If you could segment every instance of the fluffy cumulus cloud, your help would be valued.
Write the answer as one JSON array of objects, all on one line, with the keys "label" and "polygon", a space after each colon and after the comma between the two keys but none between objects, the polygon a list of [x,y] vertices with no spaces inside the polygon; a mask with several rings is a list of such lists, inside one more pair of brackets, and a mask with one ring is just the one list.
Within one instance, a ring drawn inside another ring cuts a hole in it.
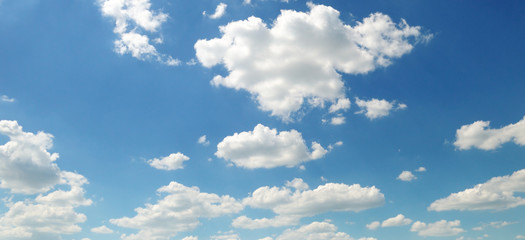
[{"label": "fluffy cumulus cloud", "polygon": [[0,134],[9,137],[9,141],[0,147],[0,187],[9,189],[13,193],[18,193],[31,194],[48,191],[52,187],[60,181],[60,170],[55,162],[59,156],[57,153],[51,153],[47,151],[53,146],[53,136],[47,133],[39,132],[35,134],[30,132],[24,132],[21,126],[15,121],[2,120],[0,123]]},{"label": "fluffy cumulus cloud", "polygon": [[267,186],[261,187],[254,191],[251,195],[243,200],[243,204],[253,208],[270,209],[277,215],[273,218],[252,219],[244,216],[236,218],[233,222],[233,227],[251,229],[271,227],[276,227],[297,224],[301,218],[328,212],[347,211],[359,212],[360,211],[380,206],[384,203],[384,195],[376,187],[362,187],[358,184],[350,185],[339,183],[327,183],[312,190],[307,189],[300,179],[295,179],[286,185],[294,187],[271,187]]},{"label": "fluffy cumulus cloud", "polygon": [[525,117],[516,123],[505,126],[498,129],[493,129],[489,128],[490,122],[488,121],[477,121],[468,125],[464,125],[456,131],[456,140],[454,144],[459,150],[467,150],[472,148],[476,148],[484,150],[493,150],[508,142],[513,142],[521,146],[525,146]]},{"label": "fluffy cumulus cloud", "polygon": [[62,171],[60,175],[59,185],[69,185],[70,190],[57,190],[44,195],[40,194],[34,199],[25,199],[24,201],[12,202],[7,202],[8,211],[4,214],[0,216],[0,238],[5,239],[60,239],[60,235],[80,232],[81,228],[78,224],[86,221],[87,217],[81,213],[77,213],[75,209],[80,206],[88,206],[92,204],[91,200],[84,197],[85,192],[82,186],[88,182],[82,175],[75,173]]},{"label": "fluffy cumulus cloud", "polygon": [[104,225],[97,227],[91,229],[91,232],[101,234],[109,234],[114,233],[114,231],[106,226]]},{"label": "fluffy cumulus cloud", "polygon": [[408,225],[412,223],[412,219],[407,218],[402,214],[398,214],[397,216],[384,220],[382,223],[378,221],[371,222],[371,223],[366,225],[367,228],[371,230],[375,230],[380,227],[390,227],[403,226]]},{"label": "fluffy cumulus cloud", "polygon": [[196,56],[201,64],[206,67],[223,64],[229,73],[227,76],[216,75],[212,81],[213,85],[248,91],[252,95],[263,111],[268,111],[286,121],[291,121],[298,115],[302,107],[323,107],[325,103],[331,103],[330,111],[341,110],[349,107],[349,101],[346,100],[345,87],[339,72],[350,74],[362,74],[372,71],[378,67],[385,67],[391,64],[392,60],[410,52],[415,42],[426,37],[421,32],[419,27],[410,26],[403,20],[398,24],[394,23],[389,16],[379,13],[372,14],[354,26],[344,24],[339,18],[340,12],[328,6],[310,4],[310,12],[301,12],[290,10],[283,10],[270,27],[259,18],[251,17],[245,20],[235,21],[221,27],[222,37],[209,40],[202,39],[195,43]]},{"label": "fluffy cumulus cloud", "polygon": [[460,226],[460,220],[451,221],[441,220],[434,223],[426,223],[418,221],[413,224],[411,228],[411,232],[417,232],[419,236],[427,237],[428,236],[440,237],[447,236],[454,236],[465,231]]},{"label": "fluffy cumulus cloud", "polygon": [[406,109],[407,105],[394,102],[396,101],[389,102],[383,99],[379,100],[374,98],[370,100],[363,100],[356,97],[356,104],[361,110],[354,113],[358,114],[364,114],[367,118],[371,120],[384,117],[389,115],[391,111],[395,110],[399,110]]},{"label": "fluffy cumulus cloud", "polygon": [[[151,42],[148,34],[156,33],[167,19],[168,15],[164,13],[151,10],[151,4],[149,0],[98,0],[102,14],[115,19],[115,25],[114,32],[120,37],[114,43],[116,52],[120,54],[130,54],[134,57],[141,60],[152,60],[160,62],[167,65],[179,65],[180,61],[164,54],[159,53]],[[161,38],[157,38],[152,41],[158,44],[162,42]]]},{"label": "fluffy cumulus cloud", "polygon": [[414,180],[418,178],[410,171],[402,171],[402,172],[397,178],[398,180],[405,181],[409,181],[407,182]]},{"label": "fluffy cumulus cloud", "polygon": [[296,229],[289,229],[285,230],[282,234],[275,238],[275,240],[295,240],[299,239],[312,240],[354,240],[347,233],[341,232],[337,232],[337,227],[331,223],[324,221],[326,222],[314,222],[310,224],[302,226]]},{"label": "fluffy cumulus cloud", "polygon": [[171,170],[182,169],[183,167],[183,162],[189,160],[190,158],[179,152],[177,153],[173,153],[168,156],[164,157],[160,159],[157,158],[151,159],[147,161],[149,165],[157,169],[164,170]]},{"label": "fluffy cumulus cloud", "polygon": [[237,166],[251,169],[258,168],[272,168],[284,166],[289,167],[297,166],[305,162],[322,158],[328,151],[316,142],[312,142],[310,151],[306,145],[305,141],[302,137],[301,133],[295,130],[277,132],[277,130],[258,124],[252,131],[236,133],[232,136],[228,136],[221,141],[217,146],[216,156],[231,162]]},{"label": "fluffy cumulus cloud", "polygon": [[167,194],[162,199],[158,200],[156,204],[147,204],[143,207],[136,208],[136,216],[132,217],[124,217],[110,220],[111,223],[121,227],[137,229],[139,233],[121,236],[124,240],[144,239],[157,240],[170,238],[181,232],[192,230],[200,224],[199,218],[214,218],[225,215],[236,213],[243,209],[243,204],[228,195],[220,196],[215,194],[200,192],[199,188],[195,187],[188,187],[176,182],[171,182],[169,185],[161,187],[156,191],[160,194]]},{"label": "fluffy cumulus cloud", "polygon": [[381,226],[384,227],[391,227],[408,225],[412,223],[412,220],[408,218],[407,218],[402,214],[398,214],[397,216],[390,218],[382,222]]},{"label": "fluffy cumulus cloud", "polygon": [[523,205],[525,205],[525,199],[515,194],[525,192],[525,169],[523,169],[512,173],[514,174],[499,177],[495,177],[486,182],[460,192],[452,194],[445,198],[433,202],[427,209],[435,211],[458,210],[502,210],[512,208]]}]

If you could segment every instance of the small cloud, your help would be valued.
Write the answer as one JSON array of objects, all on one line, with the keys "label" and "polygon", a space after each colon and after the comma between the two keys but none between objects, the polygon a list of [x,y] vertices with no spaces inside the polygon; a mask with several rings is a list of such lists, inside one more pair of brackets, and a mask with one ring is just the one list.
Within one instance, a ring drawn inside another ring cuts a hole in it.
[{"label": "small cloud", "polygon": [[342,146],[343,144],[343,142],[341,141],[339,141],[333,144],[331,144],[328,146],[328,150],[330,151],[336,147]]},{"label": "small cloud", "polygon": [[[227,4],[223,3],[220,3],[216,8],[215,12],[211,15],[209,15],[209,18],[212,19],[217,19],[223,17],[226,12]],[[207,15],[205,10],[203,13],[204,17],[205,16]]]},{"label": "small cloud", "polygon": [[114,231],[106,226],[105,225],[101,225],[103,226],[93,228],[92,227],[91,232],[101,234],[109,234],[114,233]]},{"label": "small cloud", "polygon": [[413,175],[411,171],[404,171],[396,178],[399,180],[408,182],[414,180],[418,178],[414,175]]},{"label": "small cloud", "polygon": [[329,181],[323,176],[320,177],[321,181],[325,182]]},{"label": "small cloud", "polygon": [[190,60],[186,62],[186,65],[191,66],[193,66],[197,64],[196,60],[194,58],[190,59]]},{"label": "small cloud", "polygon": [[164,157],[161,159],[156,158],[148,160],[147,163],[151,166],[157,169],[162,170],[175,170],[184,168],[183,163],[185,161],[189,160],[190,158],[179,152],[177,153],[173,153],[168,156]]},{"label": "small cloud", "polygon": [[414,171],[418,172],[425,172],[428,170],[424,167],[420,167]]},{"label": "small cloud", "polygon": [[335,125],[341,125],[345,123],[345,117],[343,116],[339,115],[335,117],[332,117],[330,123],[330,124]]},{"label": "small cloud", "polygon": [[525,235],[518,235],[514,238],[517,239],[525,239]]},{"label": "small cloud", "polygon": [[407,108],[407,104],[397,103],[395,101],[389,102],[383,99],[381,100],[374,98],[370,100],[363,100],[356,97],[356,103],[361,110],[354,113],[357,114],[364,114],[368,119],[372,120],[388,116],[392,110],[402,110]]},{"label": "small cloud", "polygon": [[204,146],[207,146],[211,143],[207,140],[206,135],[202,135],[204,136],[199,137],[198,141],[196,142]]},{"label": "small cloud", "polygon": [[6,102],[7,102],[11,103],[15,101],[15,99],[13,98],[11,98],[6,95],[2,95],[1,97],[1,101]]},{"label": "small cloud", "polygon": [[366,228],[370,230],[375,230],[380,227],[380,222],[378,221],[373,221],[375,222],[371,222],[371,223],[366,225]]}]

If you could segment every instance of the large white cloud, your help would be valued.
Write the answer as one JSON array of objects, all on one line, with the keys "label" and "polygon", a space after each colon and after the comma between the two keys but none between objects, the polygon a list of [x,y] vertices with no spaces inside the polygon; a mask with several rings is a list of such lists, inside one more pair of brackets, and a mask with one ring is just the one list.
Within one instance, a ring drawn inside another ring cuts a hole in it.
[{"label": "large white cloud", "polygon": [[514,194],[525,192],[525,169],[523,169],[512,173],[514,174],[500,177],[495,177],[486,182],[460,192],[452,194],[445,198],[437,200],[428,207],[429,210],[437,211],[454,210],[502,210],[512,208],[523,205],[525,205],[525,199]]},{"label": "large white cloud", "polygon": [[133,217],[124,217],[116,219],[111,219],[110,222],[121,227],[138,229],[138,234],[123,235],[122,238],[127,240],[138,239],[147,239],[154,240],[167,239],[176,235],[176,233],[193,230],[200,223],[199,218],[213,218],[238,212],[243,209],[243,204],[228,195],[220,196],[215,194],[200,192],[199,188],[195,187],[188,187],[176,182],[171,182],[169,185],[161,187],[156,191],[160,194],[168,194],[154,204],[146,204],[145,207],[139,207],[134,210],[138,213]]},{"label": "large white cloud", "polygon": [[44,195],[40,194],[34,199],[25,199],[24,201],[12,202],[7,202],[8,211],[0,217],[0,239],[28,239],[35,239],[60,239],[60,235],[65,234],[73,234],[81,231],[81,227],[76,224],[85,222],[87,218],[84,214],[75,212],[75,208],[81,206],[88,206],[92,204],[91,200],[84,197],[85,192],[82,186],[88,182],[82,175],[75,173],[63,171],[61,177],[59,184],[64,185],[69,185],[70,190],[66,191],[62,190],[57,190]]},{"label": "large white cloud", "polygon": [[345,87],[339,72],[350,74],[359,74],[390,65],[393,59],[398,58],[412,50],[414,42],[427,37],[420,33],[420,27],[411,27],[403,20],[397,25],[388,16],[381,13],[374,13],[354,26],[346,25],[339,19],[339,12],[328,6],[310,4],[310,12],[299,12],[292,10],[283,10],[269,28],[260,18],[252,17],[245,20],[232,22],[219,28],[222,33],[221,38],[197,41],[195,45],[196,55],[199,61],[206,67],[223,64],[229,72],[228,76],[216,75],[212,81],[213,85],[248,91],[257,101],[261,109],[281,118],[286,121],[294,120],[292,115],[306,105],[313,107],[323,107],[326,101],[339,107],[340,99],[345,99]]},{"label": "large white cloud", "polygon": [[477,121],[468,125],[464,125],[456,131],[456,140],[454,144],[459,150],[467,150],[473,147],[484,150],[492,150],[498,148],[503,144],[512,141],[516,144],[523,146],[525,145],[525,117],[516,123],[508,125],[498,129],[493,129],[489,128],[490,122],[488,121]]},{"label": "large white cloud", "polygon": [[301,134],[295,130],[277,132],[277,129],[271,129],[259,123],[252,131],[236,133],[232,136],[225,137],[217,146],[216,156],[230,161],[237,166],[251,169],[258,168],[271,168],[283,166],[290,167],[297,166],[305,162],[322,158],[328,151],[316,142],[312,142],[312,151],[309,150]]},{"label": "large white cloud", "polygon": [[0,146],[0,188],[9,188],[12,193],[18,193],[31,194],[48,191],[52,187],[60,181],[60,170],[54,161],[60,156],[56,153],[49,153],[48,150],[53,146],[53,136],[47,133],[39,132],[36,134],[29,132],[24,132],[21,126],[15,121],[2,120],[0,123],[0,133],[9,137],[9,141],[5,144]]},{"label": "large white cloud", "polygon": [[173,170],[182,169],[183,167],[183,162],[189,160],[190,158],[179,152],[177,153],[173,153],[167,156],[160,159],[157,158],[151,159],[147,161],[149,165],[157,169],[162,170]]},{"label": "large white cloud", "polygon": [[384,203],[384,195],[376,187],[362,187],[358,184],[348,185],[341,183],[327,183],[312,190],[301,188],[295,188],[295,191],[288,187],[275,187],[263,186],[254,191],[251,195],[243,200],[244,204],[253,208],[271,209],[277,216],[271,219],[264,218],[260,219],[253,219],[243,216],[236,218],[232,224],[234,227],[250,229],[294,225],[302,218],[328,212],[347,211],[359,212],[360,211],[380,206]]},{"label": "large white cloud", "polygon": [[[134,57],[141,60],[154,60],[169,65],[179,65],[180,61],[164,54],[159,53],[151,43],[147,33],[154,33],[158,31],[161,26],[167,19],[168,15],[164,13],[151,10],[151,4],[149,0],[98,0],[101,10],[103,15],[113,18],[115,22],[114,32],[119,35],[119,39],[114,42],[115,46],[115,51],[121,55],[129,53]],[[153,41],[159,43],[163,41],[158,37]]]},{"label": "large white cloud", "polygon": [[425,236],[423,237],[432,236],[453,236],[465,231],[460,226],[460,220],[451,221],[441,220],[434,223],[426,223],[418,221],[413,224],[411,228],[411,232],[417,232],[419,236]]},{"label": "large white cloud", "polygon": [[363,114],[371,120],[383,117],[388,116],[392,110],[406,109],[407,105],[400,103],[396,103],[395,101],[389,102],[383,99],[379,100],[374,98],[368,101],[356,98],[356,103],[361,110],[356,112],[356,114]]}]

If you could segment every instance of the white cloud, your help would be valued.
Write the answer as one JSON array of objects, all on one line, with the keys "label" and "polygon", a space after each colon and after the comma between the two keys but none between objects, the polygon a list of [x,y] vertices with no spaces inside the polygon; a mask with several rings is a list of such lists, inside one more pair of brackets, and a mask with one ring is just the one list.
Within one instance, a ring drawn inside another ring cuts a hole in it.
[{"label": "white cloud", "polygon": [[227,231],[229,232],[219,232],[218,235],[211,236],[210,239],[211,240],[239,240],[241,239],[238,234],[237,234],[232,231]]},{"label": "white cloud", "polygon": [[310,4],[310,12],[299,12],[292,10],[283,10],[269,28],[260,18],[252,17],[245,20],[232,22],[219,28],[223,37],[209,40],[198,40],[194,46],[198,60],[206,67],[223,64],[229,72],[229,76],[216,75],[211,82],[215,86],[221,86],[248,91],[258,103],[260,108],[286,121],[292,121],[302,107],[323,107],[325,101],[335,105],[332,110],[346,108],[346,103],[340,101],[345,98],[345,87],[339,72],[350,74],[362,74],[372,71],[378,67],[390,66],[392,59],[398,58],[412,50],[414,42],[423,37],[419,27],[409,27],[403,19],[400,24],[396,24],[386,15],[379,13],[372,14],[354,26],[346,25],[339,19],[339,12],[328,6]]},{"label": "white cloud", "polygon": [[376,238],[370,237],[364,237],[362,238],[357,239],[359,240],[378,240]]},{"label": "white cloud", "polygon": [[[291,225],[295,225],[302,217],[313,216],[319,214],[328,212],[349,211],[357,212],[371,208],[381,206],[384,202],[384,196],[376,187],[362,187],[358,184],[350,185],[339,183],[327,183],[312,190],[305,189],[305,186],[301,187],[303,190],[296,188],[294,192],[289,188],[283,187],[282,188],[265,186],[259,188],[252,193],[250,197],[243,199],[243,204],[254,208],[271,209],[277,216],[271,219],[251,219],[245,216],[235,219],[232,225],[238,228],[251,228],[249,229]],[[298,186],[299,180],[294,180]]]},{"label": "white cloud", "polygon": [[329,111],[331,113],[333,113],[342,110],[346,110],[350,108],[351,103],[349,99],[347,98],[339,98],[336,103],[330,106]]},{"label": "white cloud", "polygon": [[371,222],[371,223],[366,225],[366,228],[370,230],[375,230],[380,227],[381,223],[378,221],[373,221],[375,222]]},{"label": "white cloud", "polygon": [[217,19],[222,17],[226,13],[227,5],[228,4],[223,3],[219,3],[216,8],[215,12],[211,15],[209,15],[209,18],[212,19]]},{"label": "white cloud", "polygon": [[300,239],[315,240],[354,240],[349,235],[343,232],[337,232],[337,227],[329,222],[312,222],[311,224],[305,225],[297,229],[288,229],[283,232],[280,236],[276,237],[276,240],[296,240]]},{"label": "white cloud", "polygon": [[76,224],[86,221],[87,217],[83,214],[75,212],[75,208],[81,206],[88,206],[92,204],[91,200],[84,197],[85,190],[80,187],[88,182],[82,175],[70,172],[62,172],[59,184],[71,186],[69,191],[57,190],[46,195],[39,195],[34,199],[27,199],[13,203],[9,202],[6,206],[10,209],[0,217],[0,238],[24,238],[41,239],[47,236],[55,239],[59,238],[63,234],[73,234],[81,231],[81,227]]},{"label": "white cloud", "polygon": [[330,124],[335,125],[341,125],[345,123],[346,122],[346,118],[343,116],[337,115],[339,116],[333,117],[331,119]]},{"label": "white cloud", "polygon": [[188,187],[176,182],[171,182],[169,185],[161,187],[156,191],[160,194],[168,194],[163,198],[158,200],[156,204],[146,204],[145,207],[139,207],[134,210],[138,213],[133,217],[124,217],[110,220],[111,223],[121,227],[138,229],[138,234],[124,235],[121,237],[126,240],[144,239],[157,240],[170,238],[181,232],[192,230],[200,224],[199,218],[214,218],[225,215],[236,213],[243,209],[243,205],[233,198],[227,195],[219,196],[215,194],[200,192],[199,188],[195,187]]},{"label": "white cloud", "polygon": [[402,172],[397,178],[398,180],[405,181],[409,182],[410,181],[417,179],[418,178],[414,175],[413,175],[411,171],[402,171]]},{"label": "white cloud", "polygon": [[[168,15],[164,13],[151,10],[151,3],[147,0],[98,0],[102,14],[115,19],[115,25],[114,32],[119,35],[119,39],[114,42],[115,46],[115,51],[121,55],[129,53],[134,57],[141,60],[154,60],[170,66],[179,65],[180,61],[164,54],[158,53],[155,46],[151,45],[149,37],[145,33],[154,33],[158,31],[161,26],[167,19]],[[158,44],[162,42],[161,38],[157,38],[152,41]]]},{"label": "white cloud", "polygon": [[525,239],[525,235],[518,235],[514,238],[517,239]]},{"label": "white cloud", "polygon": [[437,200],[428,207],[428,210],[436,211],[457,210],[502,210],[512,208],[523,205],[525,205],[525,199],[515,195],[515,193],[521,193],[525,192],[525,169],[522,169],[509,176],[495,177],[486,182],[460,192],[452,194],[445,198]]},{"label": "white cloud", "polygon": [[232,136],[225,137],[217,146],[216,156],[231,162],[237,166],[251,169],[258,168],[272,168],[284,166],[289,167],[297,166],[305,162],[322,158],[328,151],[322,147],[319,143],[312,142],[312,152],[308,149],[301,134],[295,130],[276,132],[278,131],[259,124],[252,131],[236,133]]},{"label": "white cloud", "polygon": [[155,158],[147,161],[149,165],[157,169],[164,170],[173,170],[185,168],[183,166],[183,162],[189,160],[190,158],[179,152],[175,153],[173,153],[168,156],[162,158],[162,159]]},{"label": "white cloud", "polygon": [[459,220],[451,221],[442,220],[434,223],[426,223],[418,221],[413,224],[411,228],[411,232],[418,232],[419,236],[427,237],[428,236],[454,236],[460,233],[466,231],[459,227],[461,222]]},{"label": "white cloud", "polygon": [[521,146],[525,146],[525,117],[516,123],[508,125],[498,129],[493,129],[489,128],[490,122],[488,121],[477,121],[469,125],[464,125],[456,131],[456,140],[454,144],[459,150],[467,150],[473,147],[484,150],[493,150],[499,147],[503,144],[511,141]]},{"label": "white cloud", "polygon": [[497,229],[510,225],[518,223],[516,222],[498,221],[494,221],[496,222],[491,222],[488,224],[484,224],[480,226],[476,227],[473,228],[473,230],[479,231],[483,230],[487,227],[492,227]]},{"label": "white cloud", "polygon": [[414,171],[418,172],[425,172],[428,170],[424,167],[420,167]]},{"label": "white cloud", "polygon": [[11,98],[6,95],[2,95],[0,99],[0,100],[4,102],[8,102],[11,103],[15,101],[15,99],[13,98]]},{"label": "white cloud", "polygon": [[198,237],[194,236],[188,236],[182,239],[183,240],[198,240]]},{"label": "white cloud", "polygon": [[101,234],[109,234],[114,233],[114,231],[106,226],[104,225],[97,227],[91,229],[91,232]]},{"label": "white cloud", "polygon": [[389,115],[392,110],[404,109],[407,107],[405,104],[401,104],[397,103],[397,107],[395,109],[396,103],[395,101],[389,102],[385,100],[379,100],[374,98],[367,101],[356,98],[356,103],[361,110],[354,113],[363,114],[371,120],[384,117]]},{"label": "white cloud", "polygon": [[413,222],[412,221],[411,219],[407,218],[402,214],[399,214],[395,217],[393,217],[386,220],[382,222],[381,226],[384,227],[388,227],[401,226],[408,225]]},{"label": "white cloud", "polygon": [[207,140],[206,135],[204,135],[200,137],[199,138],[197,142],[202,145],[207,146],[211,143]]},{"label": "white cloud", "polygon": [[51,148],[53,144],[53,136],[47,133],[39,132],[36,134],[29,132],[24,132],[21,126],[15,121],[2,120],[0,123],[0,134],[8,136],[10,140],[3,145],[0,145],[0,188],[9,188],[12,193],[17,193],[32,194],[40,192],[47,192],[52,187],[60,181],[60,170],[54,161],[60,156],[56,153],[49,153],[47,150]]},{"label": "white cloud", "polygon": [[297,190],[302,191],[309,189],[308,183],[307,185],[303,180],[304,179],[296,178],[295,178],[291,181],[287,181],[285,185],[286,187],[293,188]]}]

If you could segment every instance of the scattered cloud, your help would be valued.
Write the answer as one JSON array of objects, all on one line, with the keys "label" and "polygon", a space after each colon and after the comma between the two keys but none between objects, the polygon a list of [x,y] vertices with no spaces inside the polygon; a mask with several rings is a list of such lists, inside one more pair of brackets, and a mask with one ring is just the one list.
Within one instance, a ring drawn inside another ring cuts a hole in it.
[{"label": "scattered cloud", "polygon": [[194,236],[188,236],[182,239],[183,240],[198,240],[198,237]]},{"label": "scattered cloud", "polygon": [[316,142],[312,142],[311,147],[311,153],[300,133],[295,130],[277,132],[277,129],[271,129],[259,123],[252,131],[236,133],[232,136],[228,136],[221,141],[217,146],[216,156],[231,162],[237,166],[251,169],[258,168],[272,168],[284,166],[288,167],[292,167],[300,165],[305,162],[322,158],[328,151]]},{"label": "scattered cloud", "polygon": [[[233,221],[232,226],[239,228],[248,228],[250,229],[294,225],[298,223],[301,218],[328,212],[352,211],[356,212],[380,206],[384,204],[384,196],[376,187],[362,187],[358,184],[350,185],[339,183],[327,183],[309,191],[301,179],[295,179],[291,182],[287,182],[287,187],[272,187],[266,186],[256,189],[251,195],[243,200],[244,205],[254,208],[269,209],[273,211],[277,216],[271,219],[251,219],[245,216],[241,216]],[[296,188],[294,192],[290,187]]]},{"label": "scattered cloud", "polygon": [[425,172],[428,170],[424,167],[420,167],[414,171],[418,172]]},{"label": "scattered cloud", "polygon": [[[150,39],[147,34],[156,33],[167,19],[168,15],[164,13],[151,10],[151,4],[149,0],[98,0],[102,14],[115,20],[115,24],[114,33],[118,34],[119,38],[114,43],[116,52],[121,55],[129,53],[134,57],[140,60],[151,60],[172,66],[180,65],[180,61],[169,56],[158,52],[155,47],[150,43]],[[157,38],[152,41],[158,44],[163,42],[161,38]]]},{"label": "scattered cloud", "polygon": [[161,187],[156,191],[160,194],[168,194],[154,204],[146,204],[145,207],[139,207],[135,209],[137,214],[133,217],[124,217],[110,220],[111,223],[121,227],[137,229],[139,233],[121,236],[125,240],[144,239],[157,240],[170,238],[174,236],[178,233],[192,230],[200,224],[199,218],[214,218],[239,212],[243,209],[243,204],[228,195],[221,196],[214,194],[202,192],[196,187],[188,187],[176,182],[171,182],[169,185]]},{"label": "scattered cloud", "polygon": [[114,231],[106,226],[104,225],[97,227],[91,229],[91,232],[101,234],[110,234],[114,233]]},{"label": "scattered cloud", "polygon": [[342,110],[346,110],[350,108],[351,103],[349,99],[347,98],[339,98],[336,103],[330,106],[329,111],[331,113],[333,113]]},{"label": "scattered cloud", "polygon": [[466,231],[459,227],[460,225],[460,220],[451,221],[441,220],[434,223],[426,223],[418,221],[413,224],[410,231],[417,232],[419,236],[427,237],[428,236],[434,236],[438,237],[443,236],[453,236]]},{"label": "scattered cloud", "polygon": [[66,191],[60,189],[49,193],[45,195],[40,194],[34,199],[26,199],[22,201],[7,203],[8,211],[0,217],[0,238],[4,239],[19,238],[24,238],[39,239],[48,238],[59,239],[61,234],[73,234],[81,231],[81,227],[76,224],[85,222],[87,218],[84,214],[75,212],[75,208],[81,206],[88,206],[92,204],[91,200],[84,197],[85,192],[81,185],[88,184],[87,180],[82,175],[71,172],[61,171],[59,185],[69,185],[70,189]]},{"label": "scattered cloud", "polygon": [[372,223],[366,225],[366,228],[370,230],[375,230],[379,228],[381,224],[379,221],[375,221],[371,222]]},{"label": "scattered cloud", "polygon": [[356,98],[356,104],[361,110],[354,113],[359,114],[364,114],[367,118],[371,120],[384,117],[389,115],[392,110],[400,110],[408,108],[405,104],[401,104],[394,102],[396,101],[389,102],[385,100],[379,100],[374,98],[367,101]]},{"label": "scattered cloud", "polygon": [[[223,3],[219,3],[216,8],[215,12],[211,15],[209,15],[207,16],[211,19],[217,19],[222,17],[226,13],[227,5],[228,4]],[[205,16],[207,15],[205,10],[203,13],[204,17]]]},{"label": "scattered cloud", "polygon": [[454,144],[459,150],[467,150],[473,147],[484,150],[493,150],[500,147],[503,144],[511,141],[520,146],[525,146],[525,117],[516,123],[508,125],[498,129],[493,129],[489,128],[490,122],[488,121],[477,121],[468,125],[464,125],[456,131],[456,140]]},{"label": "scattered cloud", "polygon": [[207,139],[206,135],[204,135],[200,137],[199,138],[197,142],[202,145],[204,146],[208,146],[210,143]]},{"label": "scattered cloud", "polygon": [[207,68],[223,63],[229,73],[227,77],[216,75],[211,82],[214,86],[221,86],[248,91],[258,103],[261,110],[269,112],[285,121],[292,121],[303,106],[323,107],[325,102],[331,103],[333,111],[350,107],[345,96],[345,87],[339,72],[350,74],[363,74],[391,64],[393,60],[410,52],[417,40],[424,37],[419,28],[410,26],[403,20],[398,24],[394,23],[389,16],[379,13],[372,14],[354,26],[346,25],[339,19],[339,12],[331,7],[309,3],[310,12],[301,12],[290,10],[283,10],[269,28],[260,18],[252,17],[245,20],[231,22],[225,26],[220,27],[222,37],[209,40],[202,39],[196,42],[195,47],[197,59]]},{"label": "scattered cloud", "polygon": [[2,95],[0,99],[2,102],[7,102],[11,103],[15,101],[15,99],[13,98],[11,98],[6,95]]},{"label": "scattered cloud", "polygon": [[241,239],[238,234],[237,234],[232,231],[227,231],[229,232],[220,232],[216,235],[211,236],[210,239],[211,240],[239,240]]},{"label": "scattered cloud", "polygon": [[344,116],[338,115],[336,116],[331,118],[330,124],[335,125],[341,125],[345,123],[346,122],[346,118]]},{"label": "scattered cloud", "polygon": [[402,173],[396,178],[399,180],[409,182],[418,178],[410,171],[402,171]]},{"label": "scattered cloud", "polygon": [[184,168],[183,163],[185,161],[189,160],[190,158],[179,152],[177,153],[173,153],[168,156],[164,157],[160,159],[157,158],[151,159],[147,161],[149,165],[157,169],[162,170],[175,170]]},{"label": "scattered cloud", "polygon": [[275,240],[288,240],[307,239],[338,240],[354,240],[347,233],[341,232],[337,232],[337,227],[331,223],[324,221],[326,222],[313,222],[307,225],[302,226],[296,229],[289,229],[285,230],[282,234],[275,238]]},{"label": "scattered cloud", "polygon": [[46,192],[60,182],[60,170],[55,162],[59,157],[58,153],[49,153],[48,150],[53,146],[53,136],[47,133],[39,132],[35,134],[30,132],[24,132],[21,126],[15,121],[2,120],[0,123],[0,134],[7,136],[10,140],[3,145],[0,145],[0,187],[9,189],[13,193],[33,194],[41,192]]},{"label": "scattered cloud", "polygon": [[485,229],[488,227],[490,227],[498,229],[509,225],[516,224],[517,222],[498,221],[497,221],[493,222],[491,222],[487,224],[482,224],[481,226],[475,227],[474,226],[473,230],[480,231]]},{"label": "scattered cloud", "polygon": [[437,211],[456,210],[467,211],[480,210],[502,210],[512,208],[523,205],[525,205],[525,199],[515,195],[515,193],[521,193],[525,192],[525,169],[523,169],[512,173],[514,174],[500,177],[495,177],[486,182],[460,192],[452,194],[445,198],[437,200],[428,207],[428,210]]},{"label": "scattered cloud", "polygon": [[395,217],[393,217],[386,220],[382,222],[381,226],[384,227],[391,227],[408,225],[412,223],[412,220],[408,218],[406,218],[403,214],[399,214]]}]

